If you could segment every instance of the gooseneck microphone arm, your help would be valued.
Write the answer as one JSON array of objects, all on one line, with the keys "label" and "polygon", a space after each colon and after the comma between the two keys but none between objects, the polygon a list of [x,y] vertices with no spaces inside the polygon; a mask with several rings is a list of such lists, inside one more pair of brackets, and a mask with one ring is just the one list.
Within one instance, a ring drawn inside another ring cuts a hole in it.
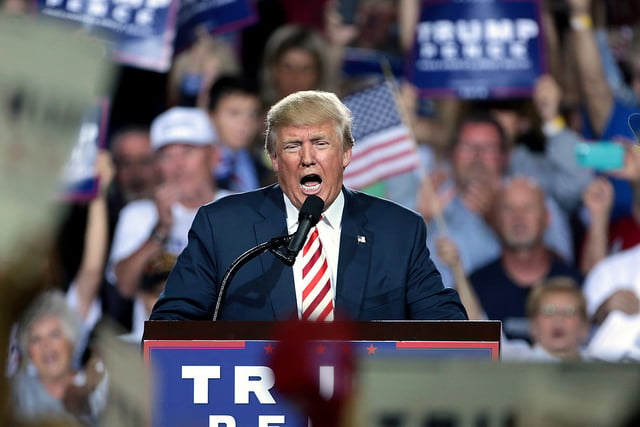
[{"label": "gooseneck microphone arm", "polygon": [[222,279],[218,293],[212,319],[214,321],[218,319],[220,310],[228,284],[239,269],[250,260],[259,255],[267,251],[271,251],[278,258],[288,265],[292,265],[295,261],[295,257],[291,258],[290,254],[280,252],[278,249],[287,245],[293,237],[293,234],[273,238],[248,250],[234,260],[225,273]]}]

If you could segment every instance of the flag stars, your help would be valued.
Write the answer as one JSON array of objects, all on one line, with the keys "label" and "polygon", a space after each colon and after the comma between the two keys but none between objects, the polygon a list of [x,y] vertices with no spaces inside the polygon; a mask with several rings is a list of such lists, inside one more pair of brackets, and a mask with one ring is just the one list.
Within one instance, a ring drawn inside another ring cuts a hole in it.
[{"label": "flag stars", "polygon": [[265,353],[266,354],[273,354],[275,347],[270,343],[264,347]]},{"label": "flag stars", "polygon": [[368,355],[372,355],[377,353],[376,352],[378,348],[376,347],[372,344],[371,344],[367,347]]}]

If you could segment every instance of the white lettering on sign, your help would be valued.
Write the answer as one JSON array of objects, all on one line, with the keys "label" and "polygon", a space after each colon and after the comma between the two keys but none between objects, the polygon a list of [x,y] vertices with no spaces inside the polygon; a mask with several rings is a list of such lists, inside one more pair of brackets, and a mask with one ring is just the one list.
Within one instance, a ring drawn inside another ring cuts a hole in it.
[{"label": "white lettering on sign", "polygon": [[441,20],[420,23],[417,28],[417,40],[420,45],[420,59],[433,59],[439,56],[444,60],[463,59],[476,59],[487,58],[494,59],[525,58],[527,54],[527,42],[537,37],[540,33],[539,25],[535,20],[526,18],[512,19],[505,18],[481,20],[477,19],[463,20]]},{"label": "white lettering on sign", "polygon": [[335,375],[334,372],[335,370],[333,366],[319,366],[319,392],[321,396],[328,400],[332,398],[334,391],[334,379]]},{"label": "white lettering on sign", "polygon": [[182,366],[182,379],[193,379],[193,404],[208,404],[209,400],[208,387],[210,379],[220,379],[220,366]]},{"label": "white lettering on sign", "polygon": [[234,403],[239,404],[249,404],[249,393],[253,393],[261,404],[276,404],[275,400],[269,391],[275,385],[275,380],[273,372],[269,367],[261,366],[235,366],[235,382]]},{"label": "white lettering on sign", "polygon": [[265,415],[263,416],[259,416],[258,427],[277,427],[281,426],[285,424],[285,415]]},{"label": "white lettering on sign", "polygon": [[209,415],[209,427],[220,427],[224,425],[226,427],[236,427],[236,422],[233,416],[226,415]]},{"label": "white lettering on sign", "polygon": [[[285,425],[286,419],[284,415],[259,415],[258,418],[258,427],[280,427]],[[236,421],[234,417],[229,415],[209,415],[209,427],[236,427]]]}]

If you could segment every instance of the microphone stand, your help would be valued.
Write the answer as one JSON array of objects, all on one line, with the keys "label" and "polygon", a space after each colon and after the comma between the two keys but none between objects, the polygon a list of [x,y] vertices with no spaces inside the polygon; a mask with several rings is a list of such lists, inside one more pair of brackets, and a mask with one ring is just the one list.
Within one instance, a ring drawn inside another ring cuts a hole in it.
[{"label": "microphone stand", "polygon": [[270,240],[248,250],[234,260],[225,273],[221,282],[212,319],[213,321],[217,320],[222,303],[228,284],[231,280],[239,268],[247,262],[257,256],[267,251],[272,252],[276,257],[290,267],[294,264],[296,256],[285,249],[285,252],[281,252],[279,249],[287,246],[295,234],[274,237]]}]

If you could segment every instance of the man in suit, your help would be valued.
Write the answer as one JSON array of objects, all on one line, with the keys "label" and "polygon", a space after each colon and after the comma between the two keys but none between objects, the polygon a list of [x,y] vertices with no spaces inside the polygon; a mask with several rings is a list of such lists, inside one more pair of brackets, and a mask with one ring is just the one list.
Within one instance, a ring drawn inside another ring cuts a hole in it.
[{"label": "man in suit", "polygon": [[[347,189],[342,185],[344,168],[350,163],[353,143],[350,112],[334,94],[318,91],[303,91],[287,96],[272,107],[267,116],[266,147],[279,183],[258,190],[228,196],[201,208],[192,225],[187,246],[180,256],[168,279],[165,290],[153,310],[150,320],[211,320],[222,278],[235,259],[247,250],[275,237],[293,233],[298,227],[298,211],[308,196],[315,195],[324,200],[324,211],[316,227],[327,267],[324,276],[329,284],[326,301],[333,312],[328,318],[357,320],[466,319],[466,313],[455,290],[444,287],[426,246],[426,225],[418,214],[389,201]],[[306,247],[298,256],[292,268],[268,251],[250,260],[238,270],[226,290],[218,318],[222,320],[286,320],[294,317],[305,318],[305,271]]]}]

